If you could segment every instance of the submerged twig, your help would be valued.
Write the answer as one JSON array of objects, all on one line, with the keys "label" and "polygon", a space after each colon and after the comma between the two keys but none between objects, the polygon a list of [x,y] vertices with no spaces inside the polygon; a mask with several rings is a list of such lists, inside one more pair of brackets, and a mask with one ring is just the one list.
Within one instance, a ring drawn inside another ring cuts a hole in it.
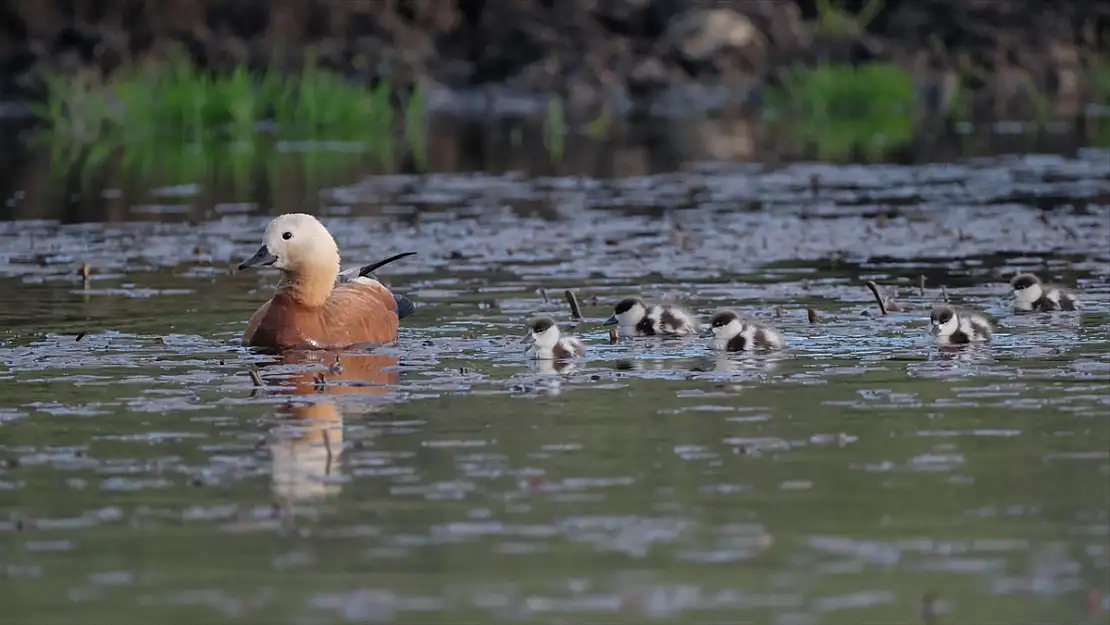
[{"label": "submerged twig", "polygon": [[874,281],[869,280],[865,282],[866,286],[870,289],[874,296],[882,315],[887,315],[887,308],[883,297],[878,287]]},{"label": "submerged twig", "polygon": [[618,341],[618,332],[616,328],[609,328],[609,344],[616,344]]},{"label": "submerged twig", "polygon": [[949,298],[948,293],[946,287],[942,285],[941,290],[942,298],[945,303],[949,303]]},{"label": "submerged twig", "polygon": [[926,294],[926,276],[923,274],[920,275],[919,289],[920,295],[923,296]]},{"label": "submerged twig", "polygon": [[538,294],[542,297],[545,304],[549,303],[549,298],[545,288],[541,287],[537,289]]},{"label": "submerged twig", "polygon": [[83,279],[84,285],[87,288],[89,285],[90,280],[91,268],[88,262],[82,262],[79,272]]},{"label": "submerged twig", "polygon": [[583,319],[577,298],[573,291],[569,289],[565,291],[565,296],[569,305],[571,310],[572,318],[579,320]]},{"label": "submerged twig", "polygon": [[248,370],[248,374],[250,377],[252,382],[256,387],[260,387],[265,386],[258,371],[257,367],[253,365],[249,365]]},{"label": "submerged twig", "polygon": [[87,333],[83,331],[82,330],[75,338],[75,342],[79,342],[80,341],[85,337]]},{"label": "submerged twig", "polygon": [[816,311],[811,308],[807,308],[807,319],[810,324],[816,324],[818,320],[818,316]]}]

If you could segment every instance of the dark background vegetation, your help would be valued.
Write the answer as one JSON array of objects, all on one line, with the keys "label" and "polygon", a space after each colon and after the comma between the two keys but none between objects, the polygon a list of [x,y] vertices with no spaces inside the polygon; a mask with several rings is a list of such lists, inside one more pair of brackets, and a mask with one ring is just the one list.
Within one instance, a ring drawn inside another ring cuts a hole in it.
[{"label": "dark background vegetation", "polygon": [[10,0],[0,5],[0,82],[6,95],[41,92],[40,70],[92,68],[108,72],[127,65],[156,63],[181,46],[202,66],[224,68],[238,65],[299,67],[306,55],[314,55],[322,65],[371,82],[384,78],[404,86],[419,78],[452,89],[498,86],[521,92],[558,92],[574,106],[621,101],[643,106],[676,87],[700,84],[752,85],[774,81],[777,69],[801,62],[891,60],[909,69],[922,85],[941,84],[955,76],[964,86],[1006,93],[1020,91],[1030,77],[1046,94],[1082,97],[1085,72],[1106,55],[1110,34],[1110,3],[1099,0],[561,0],[88,0]]}]

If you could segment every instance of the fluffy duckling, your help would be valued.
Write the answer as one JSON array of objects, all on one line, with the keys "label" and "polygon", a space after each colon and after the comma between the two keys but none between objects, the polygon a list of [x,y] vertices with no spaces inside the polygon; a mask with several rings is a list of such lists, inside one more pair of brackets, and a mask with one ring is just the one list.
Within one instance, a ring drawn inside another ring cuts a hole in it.
[{"label": "fluffy duckling", "polygon": [[563,336],[554,320],[548,317],[536,317],[527,322],[528,331],[521,341],[529,346],[526,353],[529,359],[536,360],[559,360],[585,356],[585,346],[575,337]]},{"label": "fluffy duckling", "polygon": [[1019,273],[1011,279],[1010,284],[1014,301],[1013,307],[1018,311],[1028,311],[1047,312],[1060,310],[1065,311],[1075,311],[1077,307],[1077,298],[1072,294],[1058,287],[1043,284],[1037,275],[1029,273]]},{"label": "fluffy duckling", "polygon": [[786,343],[785,337],[778,331],[753,321],[741,318],[738,314],[730,310],[723,310],[714,314],[710,321],[710,326],[705,336],[711,336],[710,349],[725,351],[750,351],[758,349],[778,349],[784,347]]},{"label": "fluffy duckling", "polygon": [[990,322],[984,317],[975,313],[964,311],[958,311],[951,306],[941,305],[933,309],[930,316],[931,324],[931,333],[939,344],[962,344],[989,341],[992,333]]},{"label": "fluffy duckling", "polygon": [[280,215],[267,226],[261,246],[253,256],[239,265],[240,270],[252,267],[271,266],[281,270],[282,276],[275,293],[249,320],[242,339],[243,345],[282,349],[292,347],[341,348],[359,344],[388,343],[396,340],[399,320],[414,310],[415,306],[404,297],[395,295],[371,275],[372,271],[384,264],[410,254],[402,254],[360,269],[357,274],[339,271],[340,259],[336,243],[325,227],[313,216],[301,213]]},{"label": "fluffy duckling", "polygon": [[647,305],[640,297],[627,297],[614,306],[614,314],[603,323],[603,325],[617,325],[621,336],[685,335],[698,333],[700,325],[695,317],[681,308],[673,305]]}]

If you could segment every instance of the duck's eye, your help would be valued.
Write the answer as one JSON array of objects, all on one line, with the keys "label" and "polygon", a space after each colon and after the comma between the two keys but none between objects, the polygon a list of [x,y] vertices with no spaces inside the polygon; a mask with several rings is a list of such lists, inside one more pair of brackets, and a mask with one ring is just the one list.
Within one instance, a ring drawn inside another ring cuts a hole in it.
[{"label": "duck's eye", "polygon": [[282,234],[282,238],[286,240],[292,239],[293,235],[292,233],[287,231]]}]

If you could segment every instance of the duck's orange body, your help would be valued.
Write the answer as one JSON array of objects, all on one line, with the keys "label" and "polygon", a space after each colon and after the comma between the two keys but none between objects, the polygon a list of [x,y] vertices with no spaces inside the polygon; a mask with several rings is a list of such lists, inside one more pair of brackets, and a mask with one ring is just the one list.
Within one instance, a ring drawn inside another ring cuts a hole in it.
[{"label": "duck's orange body", "polygon": [[251,317],[243,336],[243,344],[249,346],[275,348],[303,346],[315,348],[340,348],[358,344],[381,344],[396,341],[399,321],[396,302],[393,295],[386,287],[375,281],[338,283],[321,306],[309,306],[301,302],[289,291],[279,291]]},{"label": "duck's orange body", "polygon": [[240,269],[269,265],[283,272],[276,294],[249,319],[242,341],[247,346],[282,349],[299,347],[320,348],[342,348],[355,345],[388,343],[396,340],[400,318],[414,311],[414,305],[403,296],[396,296],[373,277],[372,270],[414,252],[400,254],[356,270],[339,273],[340,259],[335,240],[323,225],[311,215],[295,213],[276,217],[267,227],[262,244],[254,255],[239,265]]}]

